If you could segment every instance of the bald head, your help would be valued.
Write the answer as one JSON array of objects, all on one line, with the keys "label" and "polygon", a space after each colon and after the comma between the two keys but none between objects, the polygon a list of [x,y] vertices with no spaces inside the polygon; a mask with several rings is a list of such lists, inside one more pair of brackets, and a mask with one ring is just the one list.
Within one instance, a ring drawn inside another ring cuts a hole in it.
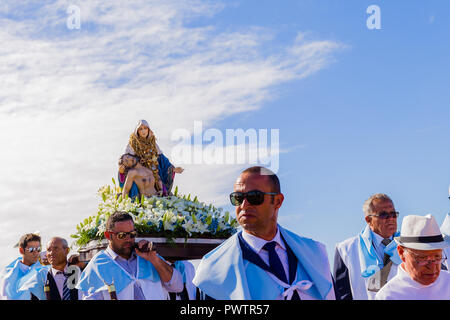
[{"label": "bald head", "polygon": [[47,258],[52,267],[58,270],[63,271],[67,263],[67,257],[70,250],[69,249],[67,241],[63,238],[59,237],[53,237],[48,241],[47,246]]},{"label": "bald head", "polygon": [[[276,174],[269,169],[264,167],[258,166],[254,166],[249,168],[248,168],[243,171],[242,172],[240,176],[248,175],[254,175],[259,177],[264,178],[268,185],[270,185],[271,191],[277,193],[281,193],[280,181]],[[237,179],[239,180],[240,177]]]}]

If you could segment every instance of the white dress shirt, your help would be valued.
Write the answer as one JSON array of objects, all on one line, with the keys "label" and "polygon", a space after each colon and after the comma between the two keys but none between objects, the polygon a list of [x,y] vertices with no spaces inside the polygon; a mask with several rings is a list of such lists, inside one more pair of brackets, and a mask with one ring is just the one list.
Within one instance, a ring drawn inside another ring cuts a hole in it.
[{"label": "white dress shirt", "polygon": [[242,233],[243,238],[248,244],[261,258],[269,266],[269,256],[268,251],[263,249],[264,245],[269,242],[275,241],[277,244],[275,250],[279,257],[283,266],[287,279],[289,279],[289,268],[288,257],[285,243],[281,238],[279,229],[277,229],[277,233],[273,239],[268,241],[250,234],[244,231]]},{"label": "white dress shirt", "polygon": [[[52,267],[50,271],[55,281],[61,300],[63,297],[63,288],[66,277],[61,271],[56,269]],[[68,266],[67,263],[63,271],[66,275],[69,271],[68,270]],[[80,301],[82,296],[80,290],[78,290],[78,298]],[[81,274],[80,270],[78,270],[78,276]],[[73,266],[74,267],[78,268],[79,267]]]}]

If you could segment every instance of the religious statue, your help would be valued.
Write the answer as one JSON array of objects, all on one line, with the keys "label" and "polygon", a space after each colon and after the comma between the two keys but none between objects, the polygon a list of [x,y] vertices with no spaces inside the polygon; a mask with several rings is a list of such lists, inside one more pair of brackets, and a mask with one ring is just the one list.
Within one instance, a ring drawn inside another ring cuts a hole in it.
[{"label": "religious statue", "polygon": [[[174,167],[160,149],[156,142],[156,139],[146,120],[140,120],[137,125],[134,131],[130,136],[128,144],[125,151],[125,155],[137,156],[139,163],[142,168],[139,169],[133,169],[133,177],[139,176],[140,178],[129,178],[130,185],[127,185],[127,193],[131,198],[142,194],[146,195],[150,193],[155,194],[166,195],[170,195],[173,183],[175,173],[181,173],[185,170],[180,167]],[[130,168],[125,165],[124,157],[122,156],[119,161],[119,183],[125,192],[126,181]],[[148,174],[149,170],[153,174],[152,187],[156,191],[152,193],[148,185],[148,177],[142,178],[142,176]],[[146,190],[141,190],[137,182],[142,182],[142,179],[146,180]],[[129,157],[125,157],[128,164],[133,161]],[[147,172],[143,168],[149,169]],[[136,170],[140,173],[136,173]]]},{"label": "religious statue", "polygon": [[145,195],[143,196],[149,197],[156,194],[158,195],[162,195],[162,191],[156,191],[155,186],[155,180],[154,173],[149,169],[143,166],[139,161],[138,157],[130,154],[125,154],[120,158],[119,163],[124,166],[127,173],[125,181],[122,192],[122,197],[125,198],[129,193],[133,184],[136,184],[139,193],[138,196]]}]

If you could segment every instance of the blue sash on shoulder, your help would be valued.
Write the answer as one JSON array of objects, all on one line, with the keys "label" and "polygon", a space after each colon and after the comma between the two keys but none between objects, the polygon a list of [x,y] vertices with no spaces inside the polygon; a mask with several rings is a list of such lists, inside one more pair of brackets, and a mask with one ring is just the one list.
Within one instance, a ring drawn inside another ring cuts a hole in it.
[{"label": "blue sash on shoulder", "polygon": [[30,266],[30,268],[27,272],[23,273],[20,268],[20,265],[22,258],[19,257],[7,266],[5,268],[1,275],[3,281],[5,286],[4,291],[8,298],[14,300],[30,300],[30,294],[20,289],[23,284],[33,272],[35,270],[43,267],[39,261]]},{"label": "blue sash on shoulder", "polygon": [[47,275],[52,266],[46,265],[48,266],[42,266],[31,271],[24,277],[19,290],[23,292],[29,292],[36,296],[40,300],[46,300],[44,289],[45,284],[47,280]]},{"label": "blue sash on shoulder", "polygon": [[136,279],[114,262],[111,257],[102,250],[93,257],[82,273],[76,288],[83,291],[91,293],[97,292],[103,290],[107,290],[105,283],[108,285],[114,284],[117,294],[125,288],[132,282],[138,279],[146,279],[155,282],[161,281],[159,275],[154,266],[148,261],[138,256],[137,255],[138,263]]},{"label": "blue sash on shoulder", "polygon": [[[382,268],[383,263],[379,259],[377,255],[373,246],[373,235],[371,230],[368,224],[361,232],[359,235],[359,243],[358,247],[359,253],[359,257],[361,269],[361,273],[362,277],[369,277],[379,270],[381,265]],[[397,248],[397,244],[394,240],[389,245],[385,247],[384,252],[390,256],[390,260],[395,264],[398,265],[402,262],[398,254]],[[394,237],[401,235],[397,232],[394,235]]]},{"label": "blue sash on shoulder", "polygon": [[[239,242],[239,233],[234,235],[215,249],[204,256],[197,270],[193,283],[206,294],[214,299],[225,300],[258,300],[262,299],[269,300],[277,299],[285,289],[275,281],[264,268],[243,258],[243,251]],[[282,237],[297,259],[296,280],[310,280],[313,285],[308,289],[302,291],[317,299],[325,299],[332,287],[329,277],[330,272],[328,261],[321,253],[321,249],[316,241],[301,237],[279,226]]]}]

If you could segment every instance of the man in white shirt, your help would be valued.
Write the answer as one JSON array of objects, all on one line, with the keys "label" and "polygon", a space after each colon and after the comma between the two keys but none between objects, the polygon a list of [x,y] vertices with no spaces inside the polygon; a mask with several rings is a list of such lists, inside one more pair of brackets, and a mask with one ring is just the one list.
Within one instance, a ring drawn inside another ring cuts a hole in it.
[{"label": "man in white shirt", "polygon": [[100,252],[94,256],[84,270],[77,286],[82,292],[83,299],[94,300],[112,299],[127,300],[164,300],[169,298],[168,292],[181,292],[183,288],[183,280],[181,274],[160,257],[154,250],[144,251],[144,247],[150,244],[142,239],[138,244],[138,248],[134,249],[137,234],[132,218],[127,212],[116,212],[109,217],[106,226],[105,237],[110,241],[107,249]]},{"label": "man in white shirt", "polygon": [[398,244],[397,248],[402,261],[396,276],[383,287],[376,295],[375,299],[380,300],[450,300],[450,273],[441,269],[441,265],[445,258],[443,255],[443,249],[450,246],[449,242],[444,240],[437,223],[432,215],[421,216],[411,215],[403,219],[401,231],[401,236],[394,239]]},{"label": "man in white shirt", "polygon": [[396,249],[396,243],[392,240],[397,230],[397,218],[399,213],[395,209],[394,204],[391,198],[385,194],[378,193],[371,196],[364,202],[363,209],[366,226],[358,235],[336,244],[333,278],[334,276],[336,296],[337,300],[370,300],[374,299],[376,292],[389,280],[396,274],[397,267],[401,262]]},{"label": "man in white shirt", "polygon": [[218,247],[204,256],[197,269],[193,282],[201,291],[202,299],[241,300],[309,299],[326,300],[335,298],[327,254],[324,245],[311,239],[301,237],[281,227],[277,222],[279,209],[283,203],[284,197],[281,191],[278,177],[268,169],[256,166],[244,170],[240,175],[234,185],[234,192],[230,194],[231,203],[235,206],[237,219],[243,230],[228,239]]},{"label": "man in white shirt", "polygon": [[[78,279],[81,272],[77,266],[68,266],[67,257],[70,250],[67,242],[64,238],[54,237],[47,243],[47,258],[52,268],[48,271],[45,286],[47,286],[48,292],[46,299],[51,300],[79,300],[81,297],[80,292],[74,287]],[[33,295],[32,300],[38,299]]]},{"label": "man in white shirt", "polygon": [[19,250],[21,257],[17,259],[4,268],[0,275],[0,300],[28,300],[32,297],[28,291],[19,291],[21,280],[33,269],[41,267],[41,265],[38,260],[41,249],[41,237],[36,234],[29,233],[22,236],[19,241]]}]

